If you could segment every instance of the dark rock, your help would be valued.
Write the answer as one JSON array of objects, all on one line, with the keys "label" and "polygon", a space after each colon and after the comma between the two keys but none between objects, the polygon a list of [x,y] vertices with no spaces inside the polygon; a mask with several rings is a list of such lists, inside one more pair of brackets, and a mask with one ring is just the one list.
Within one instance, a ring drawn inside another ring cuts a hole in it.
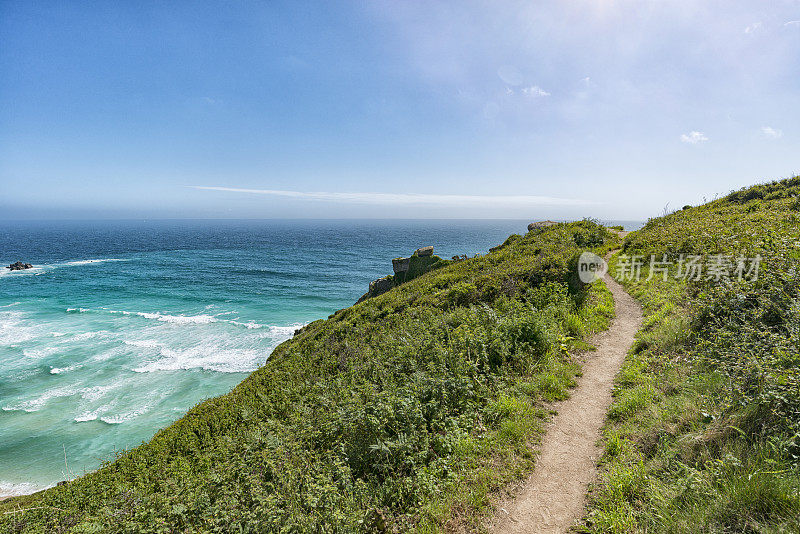
[{"label": "dark rock", "polygon": [[413,253],[419,257],[432,256],[434,251],[434,247],[432,246],[425,246],[427,247],[422,247],[418,249]]},{"label": "dark rock", "polygon": [[394,287],[394,282],[392,276],[388,276],[375,280],[371,282],[369,287],[369,291],[374,294],[380,294],[384,293],[388,291]]},{"label": "dark rock", "polygon": [[24,263],[20,261],[18,261],[6,267],[8,269],[13,270],[11,271],[18,270],[22,270],[29,269],[33,268],[33,265],[28,263]]},{"label": "dark rock", "polygon": [[528,225],[528,231],[531,232],[535,231],[537,232],[547,227],[553,226],[558,224],[560,224],[554,221],[547,220],[545,221],[533,222]]},{"label": "dark rock", "polygon": [[392,260],[393,269],[395,274],[408,271],[410,263],[410,258],[396,258]]},{"label": "dark rock", "polygon": [[395,286],[394,278],[390,275],[370,282],[368,292],[361,296],[357,302],[359,303],[387,292]]}]

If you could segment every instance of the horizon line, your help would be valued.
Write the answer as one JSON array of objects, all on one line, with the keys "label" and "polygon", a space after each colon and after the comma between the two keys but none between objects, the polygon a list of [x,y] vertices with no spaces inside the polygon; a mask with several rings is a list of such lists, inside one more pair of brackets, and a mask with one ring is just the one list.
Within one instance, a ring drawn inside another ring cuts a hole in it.
[{"label": "horizon line", "polygon": [[496,205],[533,206],[565,206],[596,205],[600,203],[586,200],[534,195],[463,195],[412,193],[341,192],[308,192],[284,190],[240,188],[221,186],[187,185],[186,187],[197,190],[227,192],[273,196],[280,196],[314,201],[337,202],[364,204],[413,205],[438,205],[454,207],[484,206],[488,203]]}]

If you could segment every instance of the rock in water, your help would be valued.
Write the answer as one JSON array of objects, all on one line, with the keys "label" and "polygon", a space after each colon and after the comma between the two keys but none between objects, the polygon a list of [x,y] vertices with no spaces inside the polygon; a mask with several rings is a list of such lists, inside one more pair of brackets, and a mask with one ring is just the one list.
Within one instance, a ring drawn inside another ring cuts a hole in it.
[{"label": "rock in water", "polygon": [[11,271],[18,270],[22,270],[29,269],[33,268],[33,265],[29,263],[24,263],[20,261],[18,261],[6,267],[8,269],[13,270]]}]

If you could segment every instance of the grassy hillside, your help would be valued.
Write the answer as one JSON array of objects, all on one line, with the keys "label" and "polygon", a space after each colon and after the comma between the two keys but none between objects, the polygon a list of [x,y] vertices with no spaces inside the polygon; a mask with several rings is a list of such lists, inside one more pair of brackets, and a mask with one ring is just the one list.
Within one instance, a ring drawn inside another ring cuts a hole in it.
[{"label": "grassy hillside", "polygon": [[542,402],[565,397],[579,370],[568,355],[571,350],[588,347],[580,339],[607,326],[613,314],[613,300],[601,283],[586,288],[574,279],[576,255],[587,248],[601,254],[618,244],[618,238],[590,221],[553,226],[537,234],[511,237],[502,247],[483,257],[450,263],[385,293],[309,325],[276,349],[266,364],[227,395],[203,402],[146,443],[92,474],[42,493],[1,503],[0,513],[0,531],[21,532],[248,532],[347,532],[388,530],[434,532],[449,527],[473,525],[487,507],[489,492],[530,472],[534,463],[530,445],[536,443],[548,413]]},{"label": "grassy hillside", "polygon": [[[800,532],[800,279],[798,275],[800,240],[800,177],[740,190],[713,202],[649,221],[646,226],[626,238],[623,253],[631,258],[636,255],[674,262],[665,281],[661,270],[648,281],[649,269],[644,267],[640,281],[620,280],[644,306],[645,324],[617,382],[616,396],[605,432],[604,481],[594,491],[586,525],[593,532]],[[730,277],[724,278],[724,269],[704,270],[699,280],[676,279],[680,255],[701,255],[706,268],[722,255],[731,257]],[[737,258],[762,256],[757,280],[736,274]],[[626,262],[625,258],[612,264],[611,273]]]}]

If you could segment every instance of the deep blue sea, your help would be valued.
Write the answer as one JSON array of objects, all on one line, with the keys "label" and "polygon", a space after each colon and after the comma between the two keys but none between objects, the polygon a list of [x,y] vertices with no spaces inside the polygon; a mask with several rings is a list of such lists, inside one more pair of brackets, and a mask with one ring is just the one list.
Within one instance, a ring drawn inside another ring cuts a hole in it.
[{"label": "deep blue sea", "polygon": [[433,245],[440,256],[483,253],[513,233],[525,233],[527,221],[181,221],[5,222],[0,229],[0,261],[4,266],[19,260],[34,264],[34,269],[16,272],[0,269],[0,494],[26,493],[93,470],[118,451],[138,445],[204,399],[225,393],[264,363],[275,346],[290,337],[296,328],[354,303],[366,291],[369,281],[391,273],[391,258],[408,254],[420,246]]}]

